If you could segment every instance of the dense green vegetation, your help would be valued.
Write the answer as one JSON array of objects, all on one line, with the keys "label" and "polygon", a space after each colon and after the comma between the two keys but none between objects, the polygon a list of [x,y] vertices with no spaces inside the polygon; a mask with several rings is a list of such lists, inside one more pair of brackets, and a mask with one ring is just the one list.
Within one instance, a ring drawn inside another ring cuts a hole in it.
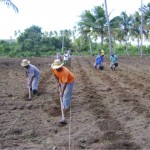
[{"label": "dense green vegetation", "polygon": [[[23,32],[17,31],[13,32],[17,39],[1,40],[0,43],[0,56],[21,57],[42,56],[46,56],[55,55],[57,51],[63,53],[66,49],[71,49],[74,55],[97,55],[100,49],[104,49],[105,54],[110,54],[110,49],[108,37],[108,23],[105,15],[105,11],[103,7],[99,6],[95,6],[92,10],[85,10],[80,16],[81,20],[79,21],[77,26],[75,27],[73,31],[70,30],[52,31],[42,33],[42,28],[38,26],[34,25],[28,28]],[[110,28],[112,48],[113,53],[117,53],[119,55],[137,55],[150,54],[150,46],[143,46],[142,43],[143,40],[149,42],[150,42],[150,3],[148,3],[147,6],[144,5],[141,10],[137,11],[133,14],[129,15],[125,12],[121,12],[120,16],[116,16],[110,20]],[[12,5],[17,12],[19,10],[12,4]],[[141,13],[143,18],[141,21]],[[130,44],[134,41],[135,44]],[[143,23],[141,26],[141,22]]]}]

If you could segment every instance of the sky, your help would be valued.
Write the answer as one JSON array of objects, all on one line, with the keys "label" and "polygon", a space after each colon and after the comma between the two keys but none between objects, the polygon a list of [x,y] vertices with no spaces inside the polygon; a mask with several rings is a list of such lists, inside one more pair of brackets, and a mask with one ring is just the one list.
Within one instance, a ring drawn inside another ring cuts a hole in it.
[{"label": "sky", "polygon": [[[77,23],[80,19],[80,17],[79,17],[84,10],[91,10],[96,6],[101,6],[104,2],[104,0],[11,0],[18,8],[19,9],[19,13],[15,13],[15,11],[11,8],[9,8],[1,2],[0,3],[0,39],[9,39],[10,37],[14,38],[14,32],[19,30],[23,33],[25,29],[31,27],[33,24],[42,28],[42,32],[48,31],[58,31],[66,29],[70,29],[73,30],[73,28]],[[111,17],[119,15],[122,11],[126,11],[128,14],[132,14],[140,8],[141,2],[141,0],[107,0],[108,13],[111,12]],[[143,3],[146,4],[150,1],[148,0],[143,0]]]}]

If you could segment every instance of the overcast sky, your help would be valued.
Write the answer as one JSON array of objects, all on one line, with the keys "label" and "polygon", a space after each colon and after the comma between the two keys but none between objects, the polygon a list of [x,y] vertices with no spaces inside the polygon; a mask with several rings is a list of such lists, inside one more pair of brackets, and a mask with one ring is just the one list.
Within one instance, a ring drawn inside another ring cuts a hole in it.
[{"label": "overcast sky", "polygon": [[[42,32],[47,31],[54,31],[54,30],[58,31],[66,29],[73,29],[73,28],[80,19],[79,17],[84,10],[90,10],[94,8],[94,6],[98,6],[103,4],[105,0],[12,0],[13,3],[17,6],[19,10],[18,14],[14,12],[12,8],[8,8],[7,6],[2,3],[0,3],[0,39],[7,39],[14,36],[14,32],[15,30],[19,30],[23,33],[24,29],[28,28],[33,25],[36,25],[42,28]],[[121,11],[125,11],[130,14],[131,14],[140,8],[140,6],[141,0],[107,0],[108,10],[110,13],[113,9],[112,16],[120,15]],[[150,1],[148,0],[143,0],[143,3],[146,4]]]}]

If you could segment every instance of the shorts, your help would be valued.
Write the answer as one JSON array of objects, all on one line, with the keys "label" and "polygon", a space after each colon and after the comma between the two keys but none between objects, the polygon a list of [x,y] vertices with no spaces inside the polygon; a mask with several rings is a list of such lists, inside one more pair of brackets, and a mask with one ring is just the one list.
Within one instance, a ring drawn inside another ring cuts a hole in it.
[{"label": "shorts", "polygon": [[117,67],[118,67],[118,63],[114,63],[114,66]]}]

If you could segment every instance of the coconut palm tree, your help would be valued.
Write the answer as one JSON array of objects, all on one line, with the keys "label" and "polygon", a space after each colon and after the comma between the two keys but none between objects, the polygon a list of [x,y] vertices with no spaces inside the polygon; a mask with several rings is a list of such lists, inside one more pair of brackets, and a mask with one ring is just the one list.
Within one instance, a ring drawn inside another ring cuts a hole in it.
[{"label": "coconut palm tree", "polygon": [[124,39],[126,46],[126,52],[129,57],[128,47],[128,43],[127,42],[129,38],[129,34],[131,29],[132,20],[131,22],[131,16],[128,16],[126,12],[122,12],[120,16],[122,20],[120,23],[120,25],[124,33]]},{"label": "coconut palm tree", "polygon": [[142,10],[145,20],[148,22],[146,23],[150,25],[150,3],[148,3],[147,6],[145,4],[142,8]]},{"label": "coconut palm tree", "polygon": [[132,40],[137,39],[138,49],[138,54],[140,54],[140,43],[141,35],[140,31],[141,21],[141,17],[138,11],[136,11],[132,16],[131,14],[131,19],[132,23],[131,28],[131,33],[130,31],[131,35],[131,38]]},{"label": "coconut palm tree", "polygon": [[141,0],[141,25],[140,29],[141,37],[141,43],[140,48],[141,56],[142,58],[143,52],[143,48],[142,50],[143,44],[143,14],[142,10],[143,6],[143,0]]},{"label": "coconut palm tree", "polygon": [[82,33],[86,33],[85,34],[91,33],[92,36],[93,34],[98,35],[101,39],[101,46],[103,49],[103,43],[106,32],[106,18],[104,10],[101,6],[95,6],[93,10],[92,11],[86,10],[82,13],[80,17],[81,17],[81,21],[78,24],[81,29],[82,29]]},{"label": "coconut palm tree", "polygon": [[108,13],[107,6],[107,2],[108,1],[104,0],[105,8],[105,13],[107,21],[108,30],[109,42],[110,52],[110,56],[113,52],[112,51],[112,41],[111,36],[110,25]]},{"label": "coconut palm tree", "polygon": [[114,54],[116,51],[116,41],[119,41],[121,44],[121,42],[123,39],[123,33],[121,27],[120,29],[120,24],[121,20],[122,20],[120,16],[117,16],[113,18],[110,20],[110,26],[111,30],[110,31],[112,39],[112,46],[114,49]]},{"label": "coconut palm tree", "polygon": [[129,16],[125,13],[127,12],[121,12],[120,16],[118,16],[114,17],[111,21],[110,19],[111,32],[112,36],[115,42],[115,40],[117,40],[121,43],[123,41],[125,42],[126,46],[126,52],[129,57],[128,48],[128,44],[127,42],[129,38],[129,36],[131,29],[132,22],[131,20],[131,16]]},{"label": "coconut palm tree", "polygon": [[143,31],[146,39],[149,39],[150,33],[149,35],[150,31],[150,3],[148,3],[147,6],[145,4],[142,8],[143,16],[144,20],[143,27]]},{"label": "coconut palm tree", "polygon": [[18,13],[19,11],[17,7],[10,1],[12,0],[0,0],[0,2],[1,2],[8,6],[8,7],[12,7],[14,10],[14,11]]},{"label": "coconut palm tree", "polygon": [[[138,43],[138,51],[140,56],[141,54],[141,58],[143,54],[142,50],[143,38],[148,39],[150,27],[150,22],[147,20],[150,19],[150,2],[149,4],[149,8],[146,6],[143,7],[142,4],[142,0],[141,2],[141,9],[140,7],[141,14],[137,11],[132,15],[131,16],[131,22],[132,20],[131,29],[131,34],[132,38],[136,38]],[[140,43],[141,40],[141,45]]]},{"label": "coconut palm tree", "polygon": [[60,35],[62,38],[62,54],[64,51],[64,37],[65,35],[64,30],[60,30]]},{"label": "coconut palm tree", "polygon": [[53,31],[51,31],[50,30],[49,35],[50,39],[54,34]]},{"label": "coconut palm tree", "polygon": [[89,46],[87,41],[83,35],[80,35],[79,37],[75,39],[72,45],[73,47],[73,49],[77,50],[75,51],[80,53],[85,50],[89,47]]}]

